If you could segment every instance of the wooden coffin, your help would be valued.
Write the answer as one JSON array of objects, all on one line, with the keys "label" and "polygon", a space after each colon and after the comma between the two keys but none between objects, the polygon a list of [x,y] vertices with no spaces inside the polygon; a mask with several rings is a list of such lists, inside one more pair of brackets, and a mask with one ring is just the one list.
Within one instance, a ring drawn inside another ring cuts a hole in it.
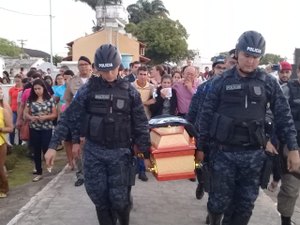
[{"label": "wooden coffin", "polygon": [[195,148],[194,138],[190,137],[186,130],[185,131],[184,126],[169,126],[165,127],[153,128],[150,133],[151,141],[151,160],[153,165],[152,171],[154,175],[159,181],[174,180],[182,179],[195,178],[195,160],[194,156],[196,147]]}]

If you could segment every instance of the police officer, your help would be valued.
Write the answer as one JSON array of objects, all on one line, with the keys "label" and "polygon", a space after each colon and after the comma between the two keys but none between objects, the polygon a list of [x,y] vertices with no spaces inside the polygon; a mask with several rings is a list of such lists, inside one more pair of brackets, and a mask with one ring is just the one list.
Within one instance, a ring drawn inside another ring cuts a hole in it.
[{"label": "police officer", "polygon": [[289,149],[288,158],[288,170],[293,171],[299,167],[300,162],[296,137],[296,132],[289,106],[276,79],[266,74],[258,69],[259,62],[265,51],[265,41],[262,35],[255,31],[247,31],[240,36],[236,45],[237,66],[224,72],[223,75],[215,78],[203,104],[203,108],[199,120],[199,134],[196,158],[201,160],[203,156],[201,150],[205,149],[210,139],[213,143],[210,147],[210,159],[211,189],[209,193],[208,207],[210,218],[210,224],[215,225],[221,224],[222,215],[230,205],[234,206],[232,215],[229,224],[234,225],[245,225],[249,222],[259,190],[259,179],[265,157],[264,148],[266,141],[264,133],[264,119],[268,103],[274,115],[274,120],[279,130],[284,134]]},{"label": "police officer", "polygon": [[[282,180],[279,193],[278,194],[278,202],[277,207],[279,212],[281,216],[282,225],[292,225],[291,218],[294,212],[296,201],[299,195],[300,187],[300,176],[299,171],[296,173],[290,173],[284,169],[282,177]],[[298,65],[297,71],[297,75],[298,79],[294,80],[290,80],[282,86],[283,92],[287,98],[289,102],[291,109],[292,114],[297,132],[297,137],[298,145],[300,145],[300,65]],[[280,140],[281,143],[280,146],[284,146],[286,141]],[[284,65],[288,65],[286,61]],[[291,66],[286,68],[291,69]],[[280,149],[282,154],[282,149]],[[286,72],[289,73],[289,70]],[[280,68],[284,68],[283,66]]]},{"label": "police officer", "polygon": [[[118,218],[120,225],[129,225],[129,215],[131,207],[130,194],[131,187],[134,183],[136,165],[131,150],[131,146],[143,153],[145,158],[149,158],[148,150],[150,146],[150,139],[147,118],[144,111],[140,96],[134,87],[128,82],[118,77],[118,68],[121,62],[121,58],[117,48],[110,44],[104,44],[96,50],[94,61],[97,74],[93,75],[86,84],[80,88],[70,105],[62,116],[53,136],[47,153],[45,157],[48,167],[52,167],[56,153],[55,149],[59,143],[68,133],[68,127],[73,131],[72,136],[73,140],[77,139],[77,145],[79,145],[79,134],[84,131],[85,141],[83,152],[83,161],[85,185],[86,191],[96,207],[98,219],[100,225],[116,225],[116,218]],[[73,152],[77,155],[80,148],[73,148]],[[150,166],[149,161],[145,159],[146,167]]]},{"label": "police officer", "polygon": [[190,123],[194,124],[196,121],[196,117],[199,112],[201,112],[202,105],[204,101],[205,97],[207,93],[207,90],[211,84],[213,78],[217,75],[221,75],[224,71],[226,69],[225,64],[225,60],[224,56],[220,55],[215,57],[214,58],[212,66],[212,75],[209,79],[209,80],[199,85],[196,92],[193,96],[189,107],[189,111],[186,116],[186,118]]}]

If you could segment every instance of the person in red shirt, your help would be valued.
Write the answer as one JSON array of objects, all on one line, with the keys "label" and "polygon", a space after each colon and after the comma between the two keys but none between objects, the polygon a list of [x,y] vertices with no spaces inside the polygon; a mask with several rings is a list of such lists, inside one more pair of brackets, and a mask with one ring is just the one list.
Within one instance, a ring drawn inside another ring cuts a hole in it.
[{"label": "person in red shirt", "polygon": [[15,141],[15,128],[17,117],[18,106],[17,99],[19,92],[22,91],[23,87],[22,83],[22,79],[21,75],[16,75],[14,78],[14,80],[15,86],[10,88],[9,91],[9,103],[13,113],[13,121],[14,129],[12,133],[10,133],[10,142],[11,144],[15,144],[14,139]]}]

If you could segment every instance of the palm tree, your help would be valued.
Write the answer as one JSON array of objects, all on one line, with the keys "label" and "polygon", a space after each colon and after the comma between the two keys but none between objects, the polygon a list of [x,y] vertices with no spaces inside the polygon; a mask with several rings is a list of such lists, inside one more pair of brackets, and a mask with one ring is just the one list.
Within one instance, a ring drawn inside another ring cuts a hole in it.
[{"label": "palm tree", "polygon": [[76,0],[74,1],[79,1],[87,4],[94,10],[96,10],[96,6],[100,6],[113,5],[121,5],[123,1],[121,0]]},{"label": "palm tree", "polygon": [[150,2],[147,0],[139,0],[134,4],[132,4],[127,7],[127,10],[130,16],[130,17],[129,21],[136,24],[144,20],[146,20],[152,17],[168,17],[169,13],[169,12],[165,7],[162,1],[160,0],[154,0]]}]

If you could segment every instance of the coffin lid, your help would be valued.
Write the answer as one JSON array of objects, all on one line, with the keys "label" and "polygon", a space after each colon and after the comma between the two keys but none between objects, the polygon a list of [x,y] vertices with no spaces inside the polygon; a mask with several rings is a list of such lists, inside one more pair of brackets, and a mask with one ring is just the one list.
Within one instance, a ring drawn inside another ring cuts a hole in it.
[{"label": "coffin lid", "polygon": [[150,119],[149,121],[149,125],[150,129],[159,127],[178,126],[184,126],[184,127],[190,136],[195,137],[196,137],[196,132],[194,126],[185,119],[181,117],[177,116],[167,115],[160,115],[162,116],[157,116]]}]

